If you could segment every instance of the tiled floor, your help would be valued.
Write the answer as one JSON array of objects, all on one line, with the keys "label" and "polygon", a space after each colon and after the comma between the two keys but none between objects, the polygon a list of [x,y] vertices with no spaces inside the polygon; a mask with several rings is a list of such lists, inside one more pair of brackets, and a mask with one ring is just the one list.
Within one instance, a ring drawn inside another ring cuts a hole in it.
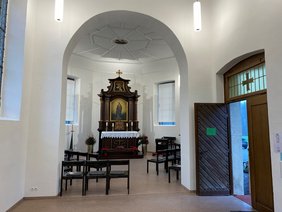
[{"label": "tiled floor", "polygon": [[146,159],[135,159],[131,161],[130,195],[127,194],[126,183],[126,179],[113,179],[111,182],[111,190],[108,196],[105,195],[105,182],[102,178],[97,184],[94,179],[90,184],[87,196],[81,196],[81,186],[80,182],[74,182],[73,186],[68,189],[68,191],[64,192],[62,197],[31,199],[24,200],[11,210],[14,212],[49,212],[66,211],[70,212],[75,211],[84,212],[88,211],[111,212],[162,212],[217,212],[240,211],[252,211],[251,207],[233,196],[215,197],[204,197],[196,196],[194,192],[187,191],[180,183],[180,181],[176,181],[175,173],[172,173],[172,182],[168,184],[168,177],[161,164],[159,177],[155,173],[155,164],[150,164],[150,173],[146,174]]}]

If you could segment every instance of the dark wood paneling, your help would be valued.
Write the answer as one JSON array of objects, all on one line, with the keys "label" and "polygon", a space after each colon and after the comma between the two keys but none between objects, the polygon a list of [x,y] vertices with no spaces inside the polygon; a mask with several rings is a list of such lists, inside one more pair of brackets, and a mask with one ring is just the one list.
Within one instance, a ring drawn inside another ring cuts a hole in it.
[{"label": "dark wood paneling", "polygon": [[[226,104],[211,104],[195,103],[195,123],[196,157],[196,172],[197,186],[196,191],[198,195],[230,195],[232,190],[230,166],[230,154],[229,129],[228,108]],[[216,135],[207,135],[207,128],[216,128]]]}]

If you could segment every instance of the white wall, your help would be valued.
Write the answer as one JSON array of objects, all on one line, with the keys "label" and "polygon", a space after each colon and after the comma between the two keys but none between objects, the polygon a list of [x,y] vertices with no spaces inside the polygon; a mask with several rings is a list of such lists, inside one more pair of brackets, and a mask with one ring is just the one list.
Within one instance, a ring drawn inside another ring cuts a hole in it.
[{"label": "white wall", "polygon": [[[0,160],[0,189],[0,211],[5,211],[22,198],[24,193],[25,181],[26,151],[27,140],[26,138],[28,113],[27,96],[27,92],[29,88],[28,84],[30,81],[27,76],[23,80],[24,70],[24,52],[25,38],[24,33],[26,21],[26,1],[15,1],[11,0],[9,3],[9,9],[13,11],[8,13],[8,22],[7,35],[9,39],[6,40],[6,54],[4,72],[4,82],[1,103],[0,133],[1,137]],[[25,75],[28,76],[27,70]]]},{"label": "white wall", "polygon": [[[65,105],[65,94],[62,100],[63,84],[67,82],[62,81],[62,67],[63,55],[66,44],[65,35],[62,33],[60,24],[54,22],[53,15],[54,8],[53,1],[44,1],[28,0],[29,13],[33,18],[27,21],[26,36],[27,45],[25,51],[26,60],[25,58],[26,69],[31,75],[29,79],[30,92],[28,93],[29,103],[29,109],[30,113],[28,123],[28,130],[27,163],[25,173],[25,189],[24,196],[54,196],[58,194],[59,180],[60,161],[63,157],[63,151],[59,152],[60,148],[64,149],[59,140],[62,132],[64,133],[64,127],[63,122],[65,115],[61,116],[61,103]],[[32,190],[33,186],[38,189]]]},{"label": "white wall", "polygon": [[[179,143],[180,126],[179,115],[179,71],[175,58],[159,61],[147,64],[143,66],[143,73],[138,79],[140,85],[141,83],[143,90],[143,124],[142,126],[143,132],[148,138],[149,142],[148,147],[148,151],[155,152],[155,138],[160,138],[164,136],[171,136],[176,137]],[[175,107],[176,113],[176,126],[162,126],[158,125],[157,120],[157,84],[165,81],[175,81],[175,97],[176,103]]]},{"label": "white wall", "polygon": [[282,180],[280,174],[280,162],[279,153],[275,153],[273,147],[273,135],[277,132],[282,132],[282,116],[278,115],[282,113],[282,99],[278,97],[282,94],[282,88],[281,84],[282,74],[281,70],[282,64],[282,45],[281,41],[282,33],[282,21],[280,8],[282,7],[282,2],[277,0],[267,1],[245,1],[241,0],[235,1],[229,1],[219,0],[214,8],[213,21],[214,25],[213,60],[213,68],[214,74],[233,59],[250,52],[261,49],[265,50],[267,77],[268,107],[269,117],[271,157],[272,163],[273,186],[275,211],[281,211],[282,205],[281,199],[282,197]]},{"label": "white wall", "polygon": [[0,202],[0,211],[5,211],[14,204],[18,201],[23,198],[25,177],[25,159],[26,141],[24,131],[24,126],[22,122],[16,121],[0,121],[1,146],[0,151],[0,169],[2,170],[0,174],[1,187],[0,192],[1,197]]},{"label": "white wall", "polygon": [[[74,124],[73,128],[74,130],[73,134],[74,138],[73,142],[74,146],[74,149],[82,151],[87,151],[87,146],[84,141],[91,135],[96,135],[92,131],[92,108],[93,110],[92,103],[92,98],[93,84],[92,80],[93,74],[91,70],[86,70],[82,68],[76,68],[69,65],[68,74],[70,76],[75,77],[77,83],[77,87],[78,113],[78,122]],[[71,126],[66,126],[67,140],[68,148],[69,146],[70,139],[71,133],[70,135]]]}]

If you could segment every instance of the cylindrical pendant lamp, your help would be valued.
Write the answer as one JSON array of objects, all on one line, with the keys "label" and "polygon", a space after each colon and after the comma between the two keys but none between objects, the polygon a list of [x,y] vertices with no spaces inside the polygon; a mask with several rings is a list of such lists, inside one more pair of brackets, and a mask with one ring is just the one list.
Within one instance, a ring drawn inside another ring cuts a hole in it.
[{"label": "cylindrical pendant lamp", "polygon": [[200,31],[201,29],[201,3],[198,1],[197,1],[193,3],[193,7],[194,23],[194,30],[196,31]]},{"label": "cylindrical pendant lamp", "polygon": [[59,22],[62,22],[63,20],[64,3],[64,0],[55,0],[55,20]]}]

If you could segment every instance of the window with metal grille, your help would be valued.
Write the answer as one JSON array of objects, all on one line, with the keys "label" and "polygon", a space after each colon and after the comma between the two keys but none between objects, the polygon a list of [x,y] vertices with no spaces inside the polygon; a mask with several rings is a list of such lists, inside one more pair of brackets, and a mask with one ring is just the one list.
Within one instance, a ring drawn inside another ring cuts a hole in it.
[{"label": "window with metal grille", "polygon": [[171,82],[159,83],[158,86],[158,124],[161,125],[175,125],[175,82],[173,81],[169,81]]},{"label": "window with metal grille", "polygon": [[227,72],[224,74],[225,84],[225,99],[227,102],[248,97],[248,96],[252,96],[257,94],[266,92],[267,87],[266,76],[266,70],[264,57],[264,53],[259,53],[244,60],[238,63]]},{"label": "window with metal grille", "polygon": [[3,76],[3,71],[4,53],[5,42],[6,26],[7,8],[8,1],[9,0],[0,0],[0,98],[1,96],[1,92]]},{"label": "window with metal grille", "polygon": [[238,96],[263,90],[267,88],[266,83],[266,74],[265,65],[264,63],[245,71],[232,76],[229,79],[229,97],[232,98]]}]

